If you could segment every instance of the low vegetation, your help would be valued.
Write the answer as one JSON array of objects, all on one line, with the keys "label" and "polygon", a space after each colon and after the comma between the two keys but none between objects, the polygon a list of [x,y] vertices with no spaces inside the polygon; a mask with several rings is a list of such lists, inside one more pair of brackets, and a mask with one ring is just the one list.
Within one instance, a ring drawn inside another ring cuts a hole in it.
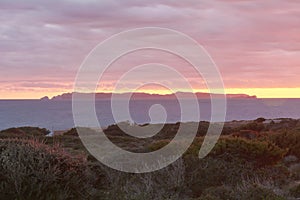
[{"label": "low vegetation", "polygon": [[[198,153],[209,124],[205,122],[201,122],[195,139],[192,144],[182,157],[170,166],[152,173],[140,174],[123,173],[109,168],[101,164],[86,150],[78,136],[76,129],[72,129],[62,134],[51,137],[45,137],[50,132],[45,129],[29,127],[11,128],[0,132],[0,199],[130,199],[134,200],[147,199],[225,200],[229,199],[236,200],[244,199],[255,200],[292,200],[300,197],[300,120],[288,119],[267,120],[263,118],[251,121],[234,121],[226,123],[221,137],[209,155],[203,159],[198,159]],[[110,126],[104,131],[108,138],[117,145],[129,151],[136,152],[151,152],[162,148],[171,141],[179,127],[180,123],[166,124],[158,134],[150,138],[142,139],[135,138],[125,133],[116,125]]]},{"label": "low vegetation", "polygon": [[0,191],[1,199],[80,199],[84,198],[87,194],[86,188],[88,185],[82,185],[83,181],[88,184],[87,167],[86,163],[83,157],[80,156],[74,157],[69,156],[60,146],[53,146],[51,147],[35,140],[29,139],[0,139]]}]

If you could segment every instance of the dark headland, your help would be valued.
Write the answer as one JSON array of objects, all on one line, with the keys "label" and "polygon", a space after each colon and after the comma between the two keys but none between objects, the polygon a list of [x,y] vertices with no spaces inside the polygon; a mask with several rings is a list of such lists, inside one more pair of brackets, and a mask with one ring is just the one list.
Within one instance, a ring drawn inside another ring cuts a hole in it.
[{"label": "dark headland", "polygon": [[[195,97],[199,99],[208,99],[212,96],[217,98],[218,97],[222,97],[225,95],[218,94],[204,93],[200,92],[196,93],[183,92],[179,92],[171,94],[156,94],[142,93],[136,92],[138,93],[133,93],[132,94],[131,98],[134,99],[138,100],[149,99],[167,99],[165,100],[172,99],[177,99],[178,97],[182,98],[186,98],[186,99]],[[95,99],[98,100],[104,100],[111,99],[111,98],[113,94],[115,98],[127,98],[131,93],[79,93],[75,93],[79,96],[83,98],[88,96],[95,95]],[[252,98],[250,99],[256,98],[256,96],[252,96],[245,94],[226,94],[226,98],[235,99]],[[74,93],[63,93],[63,94],[52,97],[50,100],[71,100]],[[42,98],[40,99],[42,100],[48,100],[50,99],[46,96]]]}]

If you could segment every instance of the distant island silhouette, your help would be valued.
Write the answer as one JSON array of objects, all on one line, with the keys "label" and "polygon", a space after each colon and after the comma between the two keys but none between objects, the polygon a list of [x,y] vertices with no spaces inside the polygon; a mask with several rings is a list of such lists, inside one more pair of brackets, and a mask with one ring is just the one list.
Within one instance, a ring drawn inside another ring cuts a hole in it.
[{"label": "distant island silhouette", "polygon": [[[213,96],[216,97],[220,97],[224,95],[220,94],[206,93],[199,92],[195,93],[185,92],[178,92],[171,94],[153,94],[138,92],[134,93],[83,93],[75,93],[78,95],[83,98],[88,97],[90,97],[90,95],[95,95],[95,99],[98,100],[110,100],[113,94],[115,98],[123,99],[126,98],[130,95],[131,95],[131,99],[141,100],[154,99],[177,99],[177,97],[188,99],[193,97],[194,94],[199,99],[210,99],[212,95]],[[52,97],[51,99],[46,96],[41,98],[41,100],[71,100],[74,93],[63,93],[63,94]],[[226,94],[226,97],[230,99],[240,99],[247,98],[254,99],[258,97],[254,96],[252,96],[245,94]]]}]

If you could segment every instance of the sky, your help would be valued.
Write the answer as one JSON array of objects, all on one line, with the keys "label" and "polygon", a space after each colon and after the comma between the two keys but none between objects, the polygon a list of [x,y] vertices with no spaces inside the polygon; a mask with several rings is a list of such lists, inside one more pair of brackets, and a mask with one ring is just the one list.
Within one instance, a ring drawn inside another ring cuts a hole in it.
[{"label": "sky", "polygon": [[[129,29],[145,27],[162,27],[176,30],[188,35],[205,48],[218,67],[227,93],[244,93],[257,96],[261,98],[300,98],[300,0],[187,0],[183,1],[163,0],[44,0],[0,0],[0,99],[29,99],[47,96],[51,97],[63,93],[72,91],[75,78],[80,65],[92,49],[98,44],[113,35]],[[207,91],[203,78],[196,74],[188,64],[173,56],[166,53],[150,51],[140,51],[121,59],[108,70],[98,88],[98,92],[108,92],[112,91],[116,82],[129,67],[149,62],[159,62],[180,69],[185,77],[191,84],[195,91]],[[136,71],[130,80],[121,85],[120,91],[127,91],[144,81],[145,72]],[[166,93],[170,92],[154,85],[141,88],[140,91],[155,93]],[[184,91],[181,81],[167,77],[174,91]],[[158,73],[154,70],[150,70],[148,80],[166,80],[162,73]]]}]

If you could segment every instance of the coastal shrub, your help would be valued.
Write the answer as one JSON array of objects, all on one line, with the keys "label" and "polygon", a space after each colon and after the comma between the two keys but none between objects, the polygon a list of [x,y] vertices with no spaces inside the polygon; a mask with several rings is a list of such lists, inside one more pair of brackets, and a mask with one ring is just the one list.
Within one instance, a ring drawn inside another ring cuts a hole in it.
[{"label": "coastal shrub", "polygon": [[251,122],[240,126],[236,128],[236,131],[244,130],[248,130],[257,131],[259,132],[265,129],[265,127],[263,123],[255,122]]},{"label": "coastal shrub", "polygon": [[185,173],[188,187],[192,192],[193,196],[200,197],[207,189],[215,187],[220,187],[225,184],[229,186],[234,186],[238,183],[242,181],[242,176],[253,176],[257,171],[251,162],[242,162],[237,158],[233,158],[223,157],[213,158],[209,156],[203,159],[199,159],[199,158],[192,155],[188,155],[184,157],[186,169]]},{"label": "coastal shrub", "polygon": [[242,183],[236,186],[232,186],[224,185],[217,187],[212,187],[205,190],[202,194],[197,200],[239,200],[243,199],[252,200],[283,200],[292,199],[288,193],[273,185],[273,183],[267,180],[259,180],[256,176],[256,178],[251,180],[247,180],[247,182],[244,178]]},{"label": "coastal shrub", "polygon": [[[241,161],[253,162],[256,166],[261,167],[275,164],[282,160],[288,151],[279,147],[269,141],[249,140],[242,138],[227,136],[222,136],[215,145],[211,152],[207,156],[214,157],[219,157],[225,155],[232,157],[237,158]],[[189,155],[198,156],[199,151],[202,143],[203,143],[203,137],[197,137],[192,144],[185,153],[185,155]],[[163,140],[154,142],[147,147],[152,151],[158,150],[166,145],[171,141],[168,140]],[[180,142],[177,144],[180,145]]]},{"label": "coastal shrub", "polygon": [[69,135],[74,136],[78,136],[78,133],[76,128],[73,128],[63,133],[63,135]]},{"label": "coastal shrub", "polygon": [[261,123],[265,121],[266,121],[266,119],[262,117],[260,117],[256,119],[253,121],[260,123]]},{"label": "coastal shrub", "polygon": [[280,148],[272,143],[268,141],[249,140],[241,138],[230,137],[226,136],[219,139],[212,151],[209,155],[212,156],[216,156],[224,154],[229,154],[234,157],[244,160],[248,161],[253,162],[258,166],[263,167],[261,166],[273,165],[277,163],[284,157],[287,152],[285,149]]},{"label": "coastal shrub", "polygon": [[[195,137],[193,141],[191,145],[190,145],[188,149],[185,153],[184,155],[188,155],[193,154],[191,155],[197,156],[202,143],[203,143],[203,137]],[[154,141],[146,147],[149,149],[147,150],[151,151],[155,151],[162,148],[171,142],[170,141],[169,139],[165,139],[163,140]],[[180,140],[175,143],[178,145],[182,145],[184,141],[183,140],[181,144]]]},{"label": "coastal shrub", "polygon": [[[288,184],[288,180],[289,174],[286,175],[287,169],[276,166],[258,168],[254,163],[234,157],[229,154],[225,154],[214,157],[208,156],[203,159],[200,159],[192,155],[187,155],[184,157],[186,169],[185,178],[187,186],[191,191],[192,197],[202,197],[198,199],[222,199],[226,197],[225,199],[248,199],[246,198],[240,198],[241,195],[239,191],[235,189],[238,185],[243,185],[246,179],[254,179],[259,176],[262,179],[272,180],[272,185],[267,189],[273,189],[273,185],[280,185],[281,183]],[[267,185],[264,181],[260,186]],[[251,193],[250,188],[247,194]],[[252,184],[249,180],[247,183]],[[232,198],[229,196],[233,195]]]},{"label": "coastal shrub", "polygon": [[57,146],[59,143],[60,148],[65,150],[69,155],[74,156],[81,155],[85,155],[85,156],[89,155],[88,151],[87,151],[79,137],[75,136],[67,135],[57,135],[59,136],[47,137],[46,137],[41,140],[40,141],[45,144],[51,146]]},{"label": "coastal shrub", "polygon": [[298,129],[300,124],[299,125],[300,120],[293,119],[287,118],[278,118],[280,119],[275,119],[270,122],[267,126],[268,129],[274,131],[279,132],[277,131],[292,130],[296,130]]},{"label": "coastal shrub", "polygon": [[227,124],[225,124],[222,130],[222,133],[220,134],[225,135],[229,135],[233,133],[234,131],[235,130],[231,127],[225,125]]},{"label": "coastal shrub", "polygon": [[248,200],[287,200],[287,198],[281,195],[278,195],[274,193],[275,192],[270,189],[268,189],[264,187],[250,185],[248,188],[242,191],[239,191],[234,188],[230,187],[217,187],[209,188],[209,190],[205,191],[205,193],[198,198],[196,199],[199,200],[239,200],[243,199]]},{"label": "coastal shrub", "polygon": [[295,179],[299,180],[300,178],[300,163],[294,163],[296,164],[291,164],[288,169],[289,169],[290,172],[294,179]]},{"label": "coastal shrub", "polygon": [[244,179],[242,183],[235,188],[234,193],[235,199],[260,200],[285,200],[290,199],[288,193],[275,186],[272,181],[265,179],[263,180],[257,177],[254,179]]},{"label": "coastal shrub", "polygon": [[148,149],[151,151],[155,151],[160,149],[167,145],[170,141],[171,140],[159,140],[161,141],[156,141],[152,143],[148,146]]},{"label": "coastal shrub", "polygon": [[[222,136],[208,156],[203,159],[199,159],[198,156],[199,150],[203,141],[203,137],[197,137],[184,155],[184,159],[186,168],[186,177],[185,179],[188,185],[187,187],[191,189],[193,196],[199,197],[201,195],[209,188],[220,187],[224,184],[229,186],[233,186],[241,182],[243,177],[253,177],[257,176],[274,178],[278,183],[282,183],[289,175],[288,170],[284,167],[275,164],[279,163],[285,155],[287,151],[278,147],[269,141],[250,140],[229,136]],[[148,147],[153,151],[162,148],[170,142],[169,140],[162,140],[160,141],[154,142]],[[209,197],[219,199],[211,194],[206,194],[207,199]]]},{"label": "coastal shrub", "polygon": [[206,134],[210,123],[205,121],[201,121],[200,123],[199,121],[198,127],[197,136],[205,136]]},{"label": "coastal shrub", "polygon": [[286,200],[288,199],[283,196],[282,196],[275,194],[272,190],[264,188],[254,186],[245,191],[241,192],[240,194],[240,198],[236,198],[239,199],[256,200]]},{"label": "coastal shrub", "polygon": [[44,128],[34,127],[19,127],[17,128],[11,128],[0,131],[0,138],[4,139],[5,138],[18,138],[31,137],[29,138],[38,137],[43,137],[50,133],[50,131]]},{"label": "coastal shrub", "polygon": [[300,197],[300,184],[299,184],[295,186],[290,189],[290,192],[292,196],[296,197]]},{"label": "coastal shrub", "polygon": [[269,134],[268,139],[278,146],[284,149],[287,149],[288,151],[288,155],[293,155],[298,157],[299,159],[300,157],[300,131],[299,131],[293,130],[295,131],[280,131],[275,133]]},{"label": "coastal shrub", "polygon": [[0,139],[0,146],[0,199],[81,199],[87,197],[87,179],[88,175],[85,161],[82,157],[73,158],[66,154],[59,146],[53,147],[48,146],[35,140],[13,139]]},{"label": "coastal shrub", "polygon": [[104,192],[98,192],[99,199],[130,200],[137,200],[152,199],[156,200],[165,199],[173,200],[182,199],[186,199],[184,193],[186,191],[185,182],[184,178],[185,168],[183,160],[179,159],[167,167],[150,173],[140,174],[134,174],[117,171],[102,165],[99,165],[99,170],[101,175],[105,174],[105,178],[106,188],[104,188]]},{"label": "coastal shrub", "polygon": [[23,131],[27,134],[29,134],[33,136],[40,136],[40,135],[44,136],[50,133],[50,131],[45,128],[33,127],[29,127],[29,126],[27,127],[21,127],[17,128],[21,130],[22,131]]}]

